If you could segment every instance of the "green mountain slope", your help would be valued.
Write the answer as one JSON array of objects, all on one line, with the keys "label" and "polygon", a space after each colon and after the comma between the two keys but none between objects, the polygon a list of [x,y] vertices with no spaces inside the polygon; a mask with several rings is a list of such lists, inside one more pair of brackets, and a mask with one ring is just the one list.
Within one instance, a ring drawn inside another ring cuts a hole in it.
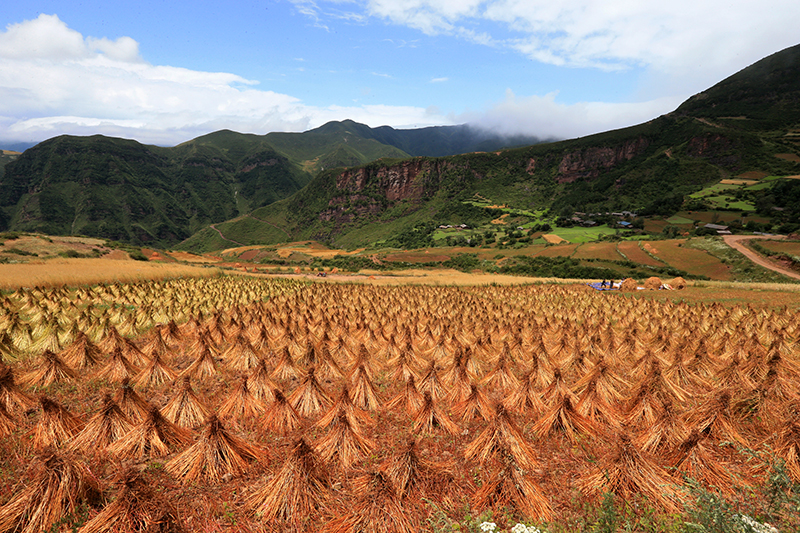
[{"label": "green mountain slope", "polygon": [[142,244],[173,245],[205,226],[239,216],[292,195],[308,183],[313,175],[324,169],[358,166],[380,159],[393,160],[408,158],[410,154],[398,147],[441,153],[470,149],[488,141],[493,147],[510,141],[463,127],[429,128],[411,131],[395,130],[387,127],[375,129],[350,121],[328,123],[322,127],[302,133],[243,134],[224,130],[205,135],[171,148],[146,146],[134,141],[101,136],[81,137],[62,136],[46,141],[19,154],[3,154],[0,158],[0,228],[56,234],[82,234]]},{"label": "green mountain slope", "polygon": [[[469,204],[476,194],[495,202],[529,210],[548,210],[551,215],[570,216],[574,212],[600,213],[623,210],[666,215],[679,211],[686,196],[715,181],[749,172],[781,176],[800,174],[800,136],[800,66],[797,61],[800,45],[764,59],[686,102],[675,112],[640,125],[578,139],[488,153],[475,153],[437,158],[416,158],[400,161],[377,161],[357,168],[325,170],[290,198],[256,210],[248,220],[238,219],[216,226],[227,236],[245,244],[271,243],[277,240],[314,238],[340,246],[354,246],[396,237],[421,223],[434,225],[486,221],[490,214]],[[205,230],[181,245],[189,249],[202,250],[211,246]],[[335,124],[328,128],[357,128],[350,124]]]}]

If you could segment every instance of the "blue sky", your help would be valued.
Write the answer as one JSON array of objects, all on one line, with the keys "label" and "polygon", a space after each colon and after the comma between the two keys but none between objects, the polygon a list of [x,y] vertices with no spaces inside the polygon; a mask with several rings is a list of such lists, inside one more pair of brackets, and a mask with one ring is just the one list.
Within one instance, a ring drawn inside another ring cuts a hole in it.
[{"label": "blue sky", "polygon": [[286,0],[232,3],[147,1],[125,3],[86,1],[16,2],[0,11],[0,142],[38,141],[64,133],[83,135],[99,133],[170,146],[222,127],[242,132],[303,131],[333,120],[353,119],[373,126],[416,127],[467,122],[501,132],[568,138],[638,123],[673,110],[680,102],[763,57],[800,42],[796,24],[800,11],[797,0],[735,1],[674,0],[670,2],[566,0]]}]

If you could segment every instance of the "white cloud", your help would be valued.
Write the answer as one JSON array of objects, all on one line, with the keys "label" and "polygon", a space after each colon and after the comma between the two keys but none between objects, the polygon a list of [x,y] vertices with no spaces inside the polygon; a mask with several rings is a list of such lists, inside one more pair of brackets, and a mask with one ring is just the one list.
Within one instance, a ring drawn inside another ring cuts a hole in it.
[{"label": "white cloud", "polygon": [[673,0],[669,2],[649,2],[641,0],[617,0],[610,2],[589,0],[363,0],[363,9],[371,16],[416,29],[428,35],[447,34],[478,43],[509,48],[539,62],[574,67],[589,67],[614,70],[636,67],[647,67],[655,80],[649,88],[653,93],[670,88],[692,94],[769,54],[798,43],[796,20],[800,10],[796,0],[769,0],[758,2],[747,0]]},{"label": "white cloud", "polygon": [[430,83],[443,83],[449,81],[449,78],[447,77],[439,77],[435,78],[431,78]]},{"label": "white cloud", "polygon": [[226,128],[244,132],[301,131],[318,126],[330,120],[355,119],[372,126],[417,124],[431,125],[448,123],[446,117],[430,115],[424,107],[385,106],[317,107],[305,105],[299,98],[255,87],[257,83],[229,73],[195,71],[177,67],[152,65],[140,59],[137,42],[127,36],[116,40],[87,38],[71,29],[55,15],[41,15],[37,19],[12,25],[0,34],[0,141],[39,141],[62,133],[84,135],[100,133],[131,138],[150,143],[174,144],[211,131]]},{"label": "white cloud", "polygon": [[457,116],[457,122],[466,122],[502,134],[526,134],[548,138],[572,138],[642,123],[675,109],[681,100],[674,98],[664,98],[638,103],[616,103],[588,102],[566,105],[556,101],[556,93],[540,96],[517,97],[511,90],[507,90],[504,99],[486,111],[467,113]]}]

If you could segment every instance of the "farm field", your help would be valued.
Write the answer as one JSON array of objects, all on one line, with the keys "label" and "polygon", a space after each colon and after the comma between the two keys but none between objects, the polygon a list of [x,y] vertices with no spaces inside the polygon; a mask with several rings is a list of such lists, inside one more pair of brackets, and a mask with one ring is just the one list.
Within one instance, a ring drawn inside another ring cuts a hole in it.
[{"label": "farm field", "polygon": [[618,249],[631,261],[640,264],[658,267],[664,265],[664,263],[655,259],[646,253],[641,247],[641,243],[638,241],[620,241],[617,245]]},{"label": "farm field", "polygon": [[[588,531],[613,518],[638,531],[695,531],[701,526],[733,531],[745,516],[789,532],[800,527],[794,483],[800,482],[800,399],[793,384],[800,378],[800,293],[763,285],[755,306],[731,298],[753,290],[711,283],[677,292],[601,293],[582,285],[384,286],[229,276],[17,290],[2,295],[0,322],[0,531],[76,530],[83,532],[157,529],[161,531],[477,531],[484,519],[507,531],[520,522],[547,531]],[[714,293],[730,300],[725,304],[697,302]]]},{"label": "farm field", "polygon": [[656,241],[642,245],[659,259],[672,266],[680,265],[681,269],[693,274],[706,276],[712,279],[721,280],[731,280],[728,266],[712,255],[705,251],[687,247],[688,239]]},{"label": "farm field", "polygon": [[800,257],[800,242],[796,241],[783,241],[759,240],[758,244],[762,247],[777,254],[785,254],[796,257]]},{"label": "farm field", "polygon": [[595,243],[585,243],[578,246],[572,257],[576,259],[594,259],[616,261],[624,260],[624,258],[617,250],[617,243],[609,242],[599,242]]}]

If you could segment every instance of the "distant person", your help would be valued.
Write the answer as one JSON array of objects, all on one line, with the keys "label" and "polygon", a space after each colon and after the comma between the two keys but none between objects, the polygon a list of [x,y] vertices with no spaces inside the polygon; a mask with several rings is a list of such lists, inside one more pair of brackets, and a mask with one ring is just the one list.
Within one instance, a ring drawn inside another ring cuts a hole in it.
[{"label": "distant person", "polygon": [[600,285],[601,288],[605,288],[606,287],[606,283],[607,283],[605,279],[603,280],[602,281]]}]

